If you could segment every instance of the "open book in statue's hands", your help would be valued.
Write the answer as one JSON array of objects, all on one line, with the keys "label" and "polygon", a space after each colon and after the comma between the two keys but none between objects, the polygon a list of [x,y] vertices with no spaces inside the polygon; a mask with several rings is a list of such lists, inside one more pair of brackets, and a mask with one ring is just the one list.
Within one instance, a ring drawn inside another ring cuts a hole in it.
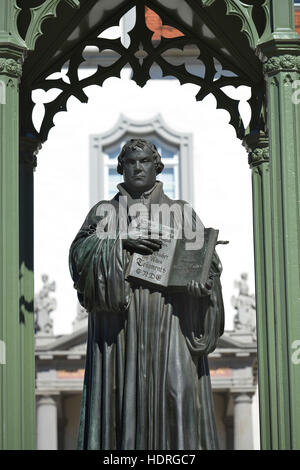
[{"label": "open book in statue's hands", "polygon": [[[203,291],[208,280],[212,259],[218,236],[218,231],[211,228],[204,229],[204,236],[203,245],[198,249],[188,249],[189,246],[184,238],[178,238],[178,234],[175,229],[165,226],[160,225],[157,229],[157,233],[162,242],[161,248],[157,251],[150,255],[142,255],[135,252],[132,256],[126,274],[126,279],[134,283],[146,285],[165,290],[182,291],[187,290],[193,292],[199,290],[196,283],[200,284],[204,287]],[[152,228],[152,237],[153,235],[153,226]],[[194,285],[191,281],[195,281]]]}]

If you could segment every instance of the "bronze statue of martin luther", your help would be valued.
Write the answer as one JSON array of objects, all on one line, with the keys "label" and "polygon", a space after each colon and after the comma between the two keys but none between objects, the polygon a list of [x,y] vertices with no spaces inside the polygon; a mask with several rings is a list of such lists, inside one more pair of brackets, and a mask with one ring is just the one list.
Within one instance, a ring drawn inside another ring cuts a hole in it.
[{"label": "bronze statue of martin luther", "polygon": [[[101,201],[91,209],[70,248],[70,270],[80,302],[89,313],[89,321],[86,366],[81,410],[78,449],[135,450],[197,450],[218,448],[207,355],[215,349],[218,338],[222,335],[224,326],[224,313],[220,280],[221,266],[218,256],[214,253],[210,271],[209,281],[204,285],[191,281],[184,293],[173,292],[169,293],[129,282],[126,278],[126,272],[132,253],[151,254],[158,252],[161,246],[161,240],[147,237],[132,238],[129,233],[125,239],[117,231],[115,237],[99,237],[96,228],[99,223],[101,207],[109,201]],[[125,144],[118,158],[118,172],[123,175],[124,182],[117,186],[119,191],[110,203],[118,213],[120,196],[127,197],[128,207],[138,202],[148,206],[165,204],[171,207],[174,202],[182,208],[186,201],[173,201],[163,192],[163,185],[156,177],[163,169],[161,158],[153,144],[143,139],[132,139]],[[193,224],[197,216],[193,211]]]}]

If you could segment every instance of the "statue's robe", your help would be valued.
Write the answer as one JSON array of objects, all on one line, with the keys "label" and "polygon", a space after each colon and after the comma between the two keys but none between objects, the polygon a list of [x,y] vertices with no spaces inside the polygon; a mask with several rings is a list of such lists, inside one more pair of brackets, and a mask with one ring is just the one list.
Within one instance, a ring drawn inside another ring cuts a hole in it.
[{"label": "statue's robe", "polygon": [[[115,239],[101,238],[95,233],[90,234],[89,225],[99,222],[99,207],[103,201],[92,208],[70,248],[70,269],[79,300],[89,313],[88,339],[86,365],[81,411],[78,449],[128,449],[163,450],[214,449],[218,447],[207,355],[215,349],[217,341],[224,329],[224,313],[220,281],[221,265],[215,252],[211,269],[214,281],[211,296],[198,298],[182,293],[166,294],[140,286],[136,288],[124,279],[130,255],[123,247],[118,233]],[[162,190],[162,183],[157,182],[153,190],[143,194],[142,201],[147,204],[154,203],[173,205],[174,201],[167,197]],[[119,185],[119,192],[111,202],[117,210],[119,195],[127,195],[129,204],[137,201],[131,199],[123,186]],[[184,201],[176,201],[183,206]]]}]

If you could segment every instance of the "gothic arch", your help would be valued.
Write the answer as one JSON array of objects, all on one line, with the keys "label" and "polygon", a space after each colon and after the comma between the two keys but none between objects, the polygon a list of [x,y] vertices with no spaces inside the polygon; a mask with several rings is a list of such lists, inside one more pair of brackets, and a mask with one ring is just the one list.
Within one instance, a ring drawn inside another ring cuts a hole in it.
[{"label": "gothic arch", "polygon": [[[235,129],[238,137],[243,138],[247,133],[266,129],[263,106],[264,84],[261,62],[255,54],[257,44],[270,30],[268,0],[259,0],[259,5],[249,0],[242,2],[238,0],[202,0],[201,5],[196,0],[169,1],[171,0],[134,1],[126,2],[119,0],[113,2],[92,0],[78,10],[74,10],[70,24],[60,35],[60,41],[50,45],[46,28],[42,28],[43,22],[48,25],[50,32],[54,16],[58,28],[65,26],[65,9],[79,4],[78,0],[70,0],[63,2],[45,2],[31,10],[31,21],[26,25],[26,13],[28,6],[21,9],[18,19],[25,39],[34,50],[34,54],[30,54],[25,62],[22,83],[23,109],[33,110],[34,104],[31,96],[32,90],[39,89],[46,91],[54,88],[59,91],[55,99],[45,104],[45,113],[40,130],[35,129],[31,117],[32,111],[23,116],[23,132],[29,132],[41,142],[46,140],[57,112],[66,111],[68,99],[73,95],[82,102],[87,102],[88,98],[84,89],[91,85],[102,85],[107,78],[119,77],[123,67],[129,65],[132,69],[132,79],[140,86],[144,86],[151,77],[151,67],[155,64],[161,68],[163,76],[171,75],[177,78],[181,84],[190,83],[200,86],[195,100],[201,100],[211,93],[215,96],[218,108],[226,109],[230,115],[230,123]],[[249,101],[252,111],[252,118],[248,129],[245,129],[239,111],[239,101],[229,97],[223,89],[228,85],[238,86],[245,85],[252,88],[252,96]],[[198,59],[203,65],[203,74],[196,74],[188,70],[185,63],[175,65],[168,55],[175,50],[183,52],[188,47],[197,48],[199,52]],[[120,36],[113,39],[101,37],[109,28],[116,27],[122,22],[122,17],[134,8],[136,13],[136,20],[128,35],[127,45]],[[162,34],[159,40],[153,40],[153,31],[147,21],[144,8],[150,8],[161,18]],[[88,48],[93,48],[98,56],[95,60],[96,70],[88,76],[81,77],[78,70],[87,63],[86,55]],[[162,31],[173,26],[178,32],[177,36],[170,38]],[[111,64],[103,63],[108,50],[110,51]],[[232,31],[226,31],[226,24],[230,21]],[[79,15],[85,11],[86,22]]]}]

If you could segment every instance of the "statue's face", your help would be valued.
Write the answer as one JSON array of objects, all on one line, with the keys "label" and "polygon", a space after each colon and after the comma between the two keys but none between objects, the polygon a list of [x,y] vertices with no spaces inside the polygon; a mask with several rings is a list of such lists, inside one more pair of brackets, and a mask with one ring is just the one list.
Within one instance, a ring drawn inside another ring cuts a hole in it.
[{"label": "statue's face", "polygon": [[147,149],[143,150],[136,149],[138,150],[129,151],[126,153],[123,162],[123,176],[125,185],[128,190],[134,192],[143,192],[148,190],[152,188],[155,183],[156,179],[156,169],[155,160],[153,155],[151,151]]}]

